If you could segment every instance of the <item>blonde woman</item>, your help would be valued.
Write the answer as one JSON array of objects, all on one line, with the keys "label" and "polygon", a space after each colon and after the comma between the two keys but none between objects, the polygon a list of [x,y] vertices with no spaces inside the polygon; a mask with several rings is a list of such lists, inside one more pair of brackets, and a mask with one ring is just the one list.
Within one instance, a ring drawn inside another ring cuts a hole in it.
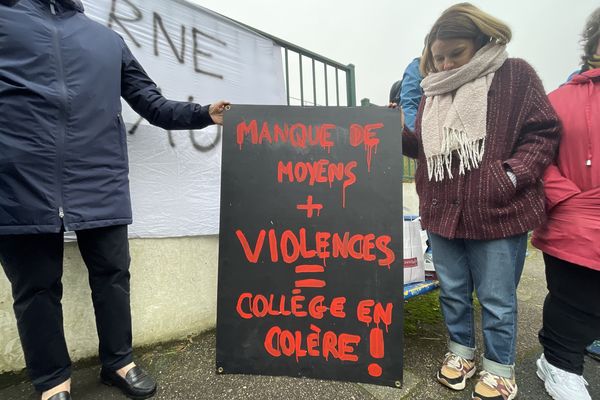
[{"label": "blonde woman", "polygon": [[414,132],[405,128],[403,135],[404,154],[417,159],[416,184],[420,200],[420,212],[424,228],[430,233],[434,264],[441,284],[440,300],[450,340],[448,350],[437,376],[439,382],[453,390],[462,390],[476,371],[473,296],[474,291],[481,303],[484,345],[479,377],[472,394],[472,399],[499,400],[515,399],[517,391],[514,369],[517,328],[517,287],[523,268],[528,232],[545,221],[542,173],[554,157],[559,138],[559,123],[536,73],[524,60],[508,58],[506,47],[511,38],[510,28],[502,22],[467,2],[448,8],[437,20],[429,33],[421,64],[424,99],[420,105]]}]

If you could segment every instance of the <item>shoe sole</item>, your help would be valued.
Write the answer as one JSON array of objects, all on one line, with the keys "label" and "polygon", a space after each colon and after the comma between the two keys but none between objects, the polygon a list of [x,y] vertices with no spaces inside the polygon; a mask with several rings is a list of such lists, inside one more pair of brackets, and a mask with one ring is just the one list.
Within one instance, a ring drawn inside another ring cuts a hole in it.
[{"label": "shoe sole", "polygon": [[[508,396],[506,400],[514,400],[516,397],[518,392],[518,388],[515,388],[515,391],[511,394]],[[476,395],[476,393],[474,392],[472,392],[472,400],[475,399],[481,399],[481,396]]]},{"label": "shoe sole", "polygon": [[474,368],[466,374],[464,380],[456,384],[451,384],[444,378],[440,376],[439,371],[438,371],[436,375],[438,382],[439,382],[443,385],[449,388],[457,391],[464,390],[466,386],[466,380],[474,376],[475,372],[476,372],[476,368]]},{"label": "shoe sole", "polygon": [[144,400],[152,397],[156,394],[157,390],[156,386],[155,388],[151,393],[144,395],[136,395],[128,394],[126,393],[113,383],[109,380],[101,379],[101,382],[105,385],[111,387],[115,387],[121,391],[126,397],[135,400]]}]

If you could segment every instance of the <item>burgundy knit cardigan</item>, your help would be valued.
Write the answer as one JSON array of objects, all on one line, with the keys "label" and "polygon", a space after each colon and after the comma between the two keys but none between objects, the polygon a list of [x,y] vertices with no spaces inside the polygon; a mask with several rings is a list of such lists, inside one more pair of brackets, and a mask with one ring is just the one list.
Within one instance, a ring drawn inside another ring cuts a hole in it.
[{"label": "burgundy knit cardigan", "polygon": [[[533,229],[545,221],[544,196],[541,178],[546,167],[553,160],[559,142],[560,128],[559,120],[548,100],[542,84],[532,67],[523,60],[510,58],[496,71],[488,94],[487,127],[484,156],[479,168],[459,175],[457,158],[453,160],[452,179],[446,177],[440,182],[428,179],[427,165],[421,140],[421,121],[425,99],[420,104],[414,133],[405,127],[403,134],[403,155],[418,159],[415,177],[423,229],[449,239],[458,238],[486,240],[510,237]],[[516,189],[505,172],[508,167],[517,177]]]}]

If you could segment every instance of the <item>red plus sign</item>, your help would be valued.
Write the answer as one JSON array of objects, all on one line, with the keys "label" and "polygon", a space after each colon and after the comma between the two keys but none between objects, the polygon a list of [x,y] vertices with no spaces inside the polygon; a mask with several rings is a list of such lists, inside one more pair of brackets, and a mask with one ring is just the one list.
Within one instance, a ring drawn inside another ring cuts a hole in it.
[{"label": "red plus sign", "polygon": [[298,204],[297,207],[298,210],[306,210],[307,216],[308,218],[312,218],[313,214],[314,209],[315,210],[317,211],[317,215],[320,215],[320,210],[324,209],[322,204],[313,204],[313,198],[311,194],[307,198],[307,202],[304,204]]}]

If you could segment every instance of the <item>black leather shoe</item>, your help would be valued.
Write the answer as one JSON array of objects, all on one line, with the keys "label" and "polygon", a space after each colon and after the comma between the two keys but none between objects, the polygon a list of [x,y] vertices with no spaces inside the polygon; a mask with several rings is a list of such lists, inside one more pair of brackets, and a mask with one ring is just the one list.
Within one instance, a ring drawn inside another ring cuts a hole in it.
[{"label": "black leather shoe", "polygon": [[125,379],[118,375],[116,371],[110,371],[104,368],[101,371],[101,380],[104,384],[117,387],[128,397],[132,399],[139,400],[146,399],[153,396],[156,392],[157,386],[155,380],[141,368],[136,366],[131,369],[127,372]]},{"label": "black leather shoe", "polygon": [[71,397],[69,392],[67,391],[62,391],[50,397],[48,400],[71,400]]}]

